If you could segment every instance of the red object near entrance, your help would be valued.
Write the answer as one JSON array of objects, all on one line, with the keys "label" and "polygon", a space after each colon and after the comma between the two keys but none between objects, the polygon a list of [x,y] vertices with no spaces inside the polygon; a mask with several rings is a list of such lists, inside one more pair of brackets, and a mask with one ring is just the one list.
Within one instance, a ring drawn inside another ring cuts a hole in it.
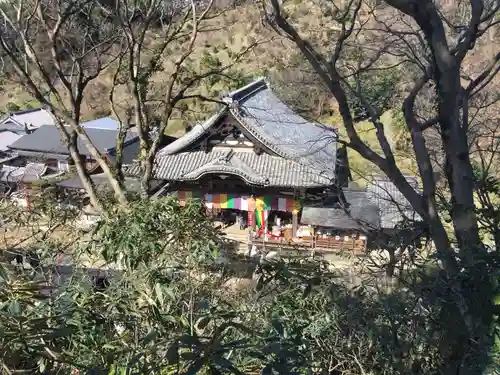
[{"label": "red object near entrance", "polygon": [[254,211],[249,210],[248,213],[248,227],[255,229],[255,215]]}]

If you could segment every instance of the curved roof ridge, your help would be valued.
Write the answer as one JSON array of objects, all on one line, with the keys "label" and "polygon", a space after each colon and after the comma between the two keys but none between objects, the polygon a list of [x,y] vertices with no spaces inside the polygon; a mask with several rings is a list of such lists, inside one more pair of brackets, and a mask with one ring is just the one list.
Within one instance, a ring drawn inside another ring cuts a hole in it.
[{"label": "curved roof ridge", "polygon": [[[252,184],[257,185],[312,188],[317,187],[327,187],[332,185],[331,179],[295,161],[281,157],[263,153],[259,155],[252,152],[233,150],[232,158],[230,166],[223,169],[222,163],[217,167],[210,163],[228,156],[228,152],[214,151],[199,151],[192,151],[160,156],[155,161],[154,178],[158,180],[173,181],[190,181],[189,177],[194,178],[192,172],[203,173],[229,174],[244,173],[248,180],[252,176]],[[136,176],[141,172],[137,163],[125,169],[127,176]],[[208,164],[212,165],[211,170],[207,171],[200,168]],[[237,167],[239,171],[233,171]],[[253,171],[255,175],[251,176]]]},{"label": "curved roof ridge", "polygon": [[324,175],[330,179],[335,178],[336,153],[336,146],[337,134],[334,130],[303,118],[285,103],[274,93],[265,77],[260,77],[249,84],[224,96],[223,100],[228,106],[206,121],[197,125],[189,132],[161,150],[158,155],[171,155],[182,151],[188,146],[202,137],[223,115],[231,114],[243,128],[273,153],[284,158],[295,161]]},{"label": "curved roof ridge", "polygon": [[240,159],[234,156],[234,152],[231,151],[227,152],[221,152],[217,158],[205,164],[194,170],[184,174],[183,178],[190,180],[192,179],[196,180],[206,174],[219,173],[223,174],[225,173],[239,176],[240,177],[249,183],[254,184],[265,185],[269,183],[268,179],[258,173]]}]

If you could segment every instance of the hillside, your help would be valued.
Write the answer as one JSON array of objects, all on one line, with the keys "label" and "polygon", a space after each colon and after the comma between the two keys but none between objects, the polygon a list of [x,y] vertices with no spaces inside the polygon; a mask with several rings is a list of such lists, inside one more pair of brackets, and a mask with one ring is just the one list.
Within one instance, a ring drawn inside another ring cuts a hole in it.
[{"label": "hillside", "polygon": [[[196,43],[195,51],[190,57],[194,64],[200,66],[204,64],[208,56],[212,59],[218,58],[223,64],[231,61],[230,55],[236,53],[257,39],[269,39],[272,33],[265,29],[259,17],[257,5],[245,5],[225,12],[206,25],[214,31],[200,33]],[[279,69],[281,65],[286,66],[292,56],[291,51],[276,40],[258,46],[239,63],[234,66],[229,73],[234,76],[249,77],[265,73],[269,70]],[[86,92],[85,103],[83,110],[83,116],[85,120],[110,114],[110,106],[108,98],[113,71],[102,73],[97,79],[90,83]],[[0,75],[0,112],[6,112],[10,109],[30,107],[37,107],[38,103],[18,84],[7,80]],[[210,96],[216,96],[226,89],[233,89],[230,85],[226,88],[224,84],[217,83],[210,87],[197,87],[200,93]],[[155,77],[153,88],[160,91],[163,73],[159,72]],[[166,70],[164,74],[168,77],[168,70],[172,59],[165,58],[163,65]],[[181,48],[173,46],[171,57]],[[203,108],[192,108],[193,111],[199,111]],[[174,133],[180,129],[171,129]],[[245,20],[245,23],[240,22],[241,18]],[[154,34],[150,37],[154,41]]]},{"label": "hillside", "polygon": [[[245,3],[223,13],[210,21],[211,31],[200,33],[195,50],[190,59],[194,68],[202,69],[204,65],[215,62],[224,64],[231,62],[231,58],[243,48],[258,40],[262,42],[227,72],[235,80],[219,79],[195,88],[197,92],[209,97],[217,97],[256,76],[263,75],[268,76],[281,97],[290,105],[303,115],[336,127],[343,133],[340,119],[330,95],[323,87],[316,76],[311,73],[308,65],[290,42],[276,34],[262,23],[259,4]],[[414,77],[401,69],[396,69],[384,84],[389,87],[387,93],[391,98],[385,105],[383,119],[394,145],[398,150],[401,166],[410,173],[412,169],[411,152],[405,143],[405,131],[397,117],[401,98]],[[312,2],[293,1],[286,6],[296,21],[297,29],[326,52],[335,29]],[[112,71],[102,74],[87,87],[83,112],[83,120],[110,115],[110,105],[108,97],[112,80]],[[19,108],[37,107],[38,103],[18,84],[8,81],[0,75],[0,111],[5,112]],[[168,134],[181,135],[187,127],[209,115],[214,110],[214,104],[194,100],[184,112],[167,129]],[[487,39],[470,55],[466,68],[469,75],[475,75],[498,50],[498,30],[492,30]],[[164,89],[163,83],[171,67],[171,57],[181,52],[175,46],[162,63],[164,69],[155,75],[152,90],[161,94]],[[484,120],[492,124],[500,117],[497,105],[481,110]],[[352,154],[351,158],[353,169],[363,175],[372,168]],[[360,123],[363,137],[370,143],[376,144],[373,128],[367,123]],[[354,40],[360,43],[379,42],[380,35],[369,35],[370,39]],[[500,86],[498,76],[491,87],[494,92]],[[124,94],[122,104],[127,107],[127,99]],[[381,14],[389,18],[392,14]]]}]

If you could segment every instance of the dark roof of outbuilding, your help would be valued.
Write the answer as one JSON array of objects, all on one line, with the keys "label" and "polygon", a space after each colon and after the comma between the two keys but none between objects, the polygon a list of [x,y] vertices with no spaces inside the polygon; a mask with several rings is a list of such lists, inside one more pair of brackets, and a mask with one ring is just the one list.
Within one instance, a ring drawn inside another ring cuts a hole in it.
[{"label": "dark roof of outbuilding", "polygon": [[304,224],[330,228],[334,228],[348,230],[373,230],[380,227],[379,207],[371,200],[369,194],[365,191],[354,191],[344,190],[344,195],[348,206],[344,208],[338,206],[334,207],[323,207],[305,206],[302,211],[301,222]]},{"label": "dark roof of outbuilding", "polygon": [[[356,190],[344,189],[344,194],[347,204],[346,208],[338,207],[322,207],[306,206],[303,208],[301,221],[305,224],[342,229],[360,229],[373,230],[378,228],[383,229],[393,229],[405,219],[417,221],[421,219],[412,208],[409,203],[399,191],[393,183],[386,178],[382,177],[377,177],[370,182],[366,190]],[[418,183],[416,177],[407,177],[407,179],[414,189],[418,189]]]},{"label": "dark roof of outbuilding", "polygon": [[[56,126],[48,125],[43,125],[31,134],[25,135],[8,147],[15,150],[21,150],[32,151],[42,153],[47,153],[69,155],[69,151],[61,140],[59,131]],[[115,150],[116,145],[116,139],[118,134],[117,130],[102,129],[94,128],[86,128],[85,131],[99,152],[104,153]],[[78,148],[81,155],[91,156],[82,140],[78,137]],[[136,132],[128,132],[125,143],[130,144],[138,139]]]},{"label": "dark roof of outbuilding", "polygon": [[[422,219],[418,215],[412,208],[410,204],[403,195],[391,181],[385,177],[380,176],[373,179],[367,186],[367,192],[370,197],[370,199],[378,205],[380,212],[381,228],[388,228],[392,229],[405,218],[412,220],[418,220]],[[406,177],[406,179],[415,190],[418,190],[418,182],[416,178],[411,176]]]},{"label": "dark roof of outbuilding", "polygon": [[[285,187],[319,187],[331,184],[329,177],[321,175],[294,161],[266,154],[258,155],[252,152],[236,152],[232,151],[218,151],[206,152],[202,151],[184,152],[172,155],[162,155],[155,160],[154,178],[169,181],[193,181],[207,174],[226,174],[235,175],[241,178],[251,185]],[[126,170],[129,175],[137,175],[139,171],[137,164]]]}]

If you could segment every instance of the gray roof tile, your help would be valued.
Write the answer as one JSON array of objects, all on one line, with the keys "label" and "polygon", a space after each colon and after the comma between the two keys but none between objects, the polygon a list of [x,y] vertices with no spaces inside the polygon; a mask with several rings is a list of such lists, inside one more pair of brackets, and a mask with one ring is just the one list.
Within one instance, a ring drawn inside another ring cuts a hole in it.
[{"label": "gray roof tile", "polygon": [[25,128],[20,126],[14,122],[10,121],[11,120],[7,120],[1,123],[0,124],[0,131],[9,131],[18,133],[25,134]]},{"label": "gray roof tile", "polygon": [[183,136],[179,138],[163,148],[159,151],[159,155],[169,155],[174,154],[181,151],[185,148],[193,143],[205,135],[208,130],[222,117],[228,112],[225,108],[202,123],[196,125],[187,133]]},{"label": "gray roof tile", "polygon": [[31,130],[36,129],[44,125],[54,125],[55,121],[51,114],[46,110],[39,108],[37,109],[31,109],[10,113],[6,119],[0,123],[0,128],[7,130],[14,130],[15,128],[19,129],[24,130],[25,126]]},{"label": "gray roof tile", "polygon": [[[17,150],[33,151],[37,152],[69,155],[69,151],[61,140],[59,131],[56,126],[48,125],[44,125],[32,133],[22,137],[8,147],[12,149]],[[119,131],[115,130],[88,128],[85,131],[98,150],[103,153],[113,150],[116,146],[116,138]],[[90,156],[90,153],[85,146],[82,140],[78,137],[78,148],[81,155]],[[129,132],[125,142],[131,142],[137,138],[137,134],[133,132]]]},{"label": "gray roof tile", "polygon": [[304,224],[333,228],[349,230],[358,230],[363,229],[372,230],[380,227],[379,209],[375,202],[372,201],[367,191],[354,191],[344,190],[344,195],[348,205],[346,209],[339,207],[319,207],[305,206],[302,211],[301,222]]},{"label": "gray roof tile", "polygon": [[110,117],[103,117],[105,118],[101,118],[88,121],[80,124],[83,128],[94,128],[99,129],[118,130],[119,128],[120,123],[116,120]]},{"label": "gray roof tile", "polygon": [[[75,189],[83,189],[84,187],[82,181],[78,175],[75,174],[66,179],[56,182],[56,185],[66,188]],[[99,187],[109,185],[109,180],[104,173],[100,173],[89,176],[95,185]],[[136,192],[140,190],[140,181],[134,178],[127,177],[124,181],[124,185],[127,190]],[[161,183],[158,181],[152,180],[152,188],[158,188]]]},{"label": "gray roof tile", "polygon": [[273,93],[265,79],[260,78],[250,84],[230,93],[223,100],[229,105],[204,122],[195,126],[192,130],[176,141],[161,150],[159,155],[173,154],[180,152],[199,139],[221,118],[226,114],[232,114],[248,132],[277,154],[283,157],[297,162],[331,178],[334,178],[336,155],[336,135],[335,131],[314,123],[309,122],[296,114]]},{"label": "gray roof tile", "polygon": [[[381,226],[384,228],[393,228],[405,218],[408,218],[412,220],[420,220],[420,218],[412,208],[410,204],[403,195],[391,181],[383,177],[379,177],[370,182],[367,187],[368,194],[369,194],[372,201],[376,202],[379,207],[381,220]],[[414,177],[406,177],[411,186],[416,190],[418,190],[418,180]]]},{"label": "gray roof tile", "polygon": [[[252,152],[212,151],[214,152],[194,151],[158,157],[155,164],[154,178],[169,181],[189,181],[197,179],[205,174],[213,173],[237,175],[251,184],[256,185],[278,186],[283,187],[317,187],[331,185],[330,179],[294,161],[275,156],[264,154],[258,155]],[[137,164],[126,170],[129,175],[139,175],[139,169]]]},{"label": "gray roof tile", "polygon": [[2,166],[0,170],[0,180],[7,182],[32,182],[40,179],[44,175],[48,168],[42,163],[30,163],[23,167]]},{"label": "gray roof tile", "polygon": [[230,110],[233,115],[244,124],[247,130],[280,155],[298,162],[308,167],[327,174],[333,178],[334,174],[336,154],[336,142],[337,136],[334,130],[326,128],[318,124],[312,123],[299,116],[275,95],[265,80],[261,78],[239,90],[229,94],[225,101],[230,103]]},{"label": "gray roof tile", "polygon": [[14,132],[8,131],[0,131],[0,151],[7,151],[9,146],[21,137],[22,136]]}]

